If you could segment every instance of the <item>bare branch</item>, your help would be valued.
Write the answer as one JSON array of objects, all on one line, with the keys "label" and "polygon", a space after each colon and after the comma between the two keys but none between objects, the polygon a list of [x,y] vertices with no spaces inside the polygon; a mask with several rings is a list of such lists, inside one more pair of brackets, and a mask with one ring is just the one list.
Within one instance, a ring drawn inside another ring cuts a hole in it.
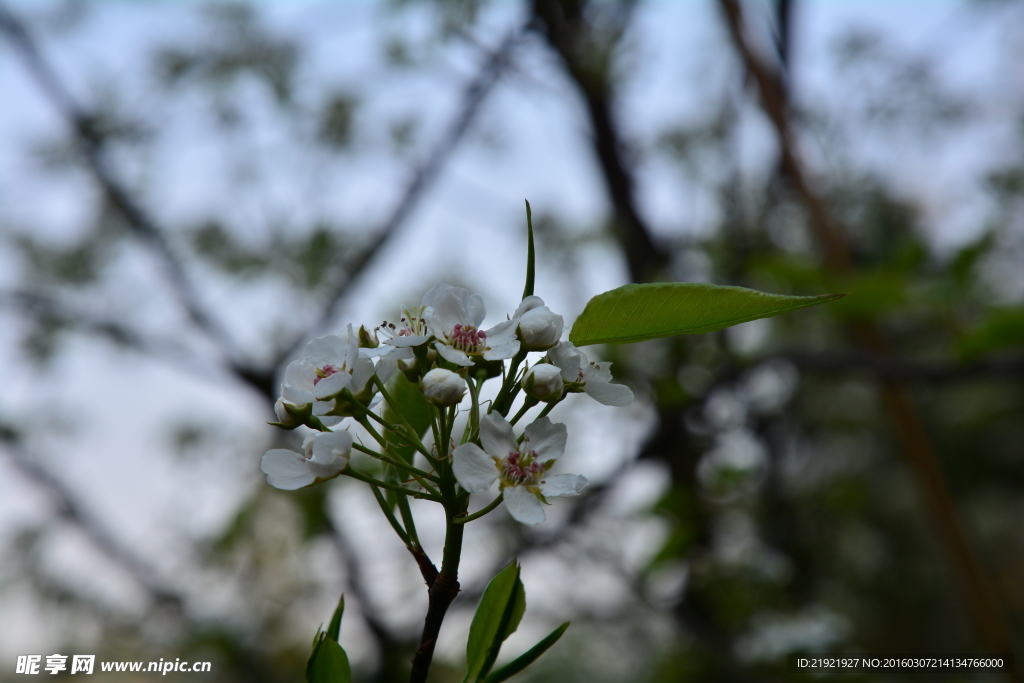
[{"label": "bare branch", "polygon": [[80,105],[43,55],[33,38],[19,18],[0,2],[0,32],[7,36],[28,71],[71,129],[89,169],[111,203],[120,213],[133,233],[160,261],[164,275],[179,301],[197,327],[218,343],[226,356],[238,358],[238,351],[230,335],[217,320],[206,312],[185,269],[163,232],[119,180],[108,164],[104,149],[107,139],[96,127],[96,117]]},{"label": "bare branch", "polygon": [[[625,253],[632,280],[636,282],[651,281],[669,262],[669,255],[661,245],[657,244],[650,229],[638,208],[635,192],[635,177],[625,156],[623,141],[613,112],[610,61],[615,45],[598,41],[588,27],[581,2],[577,0],[533,0],[533,13],[549,44],[560,57],[569,75],[585,102],[592,130],[594,150],[598,158],[615,216],[616,236]],[[619,21],[628,21],[628,11]],[[616,35],[620,35],[625,26],[621,25]]]}]

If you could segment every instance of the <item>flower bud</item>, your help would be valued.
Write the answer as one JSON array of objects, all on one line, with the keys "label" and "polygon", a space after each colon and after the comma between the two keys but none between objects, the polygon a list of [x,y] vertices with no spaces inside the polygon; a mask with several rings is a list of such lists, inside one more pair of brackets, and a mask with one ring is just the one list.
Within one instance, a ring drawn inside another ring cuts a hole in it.
[{"label": "flower bud", "polygon": [[528,370],[522,381],[522,386],[528,395],[538,400],[548,402],[558,400],[562,396],[564,385],[559,369],[555,365],[545,364],[537,364]]},{"label": "flower bud", "polygon": [[518,336],[524,348],[530,350],[546,350],[559,342],[563,329],[564,321],[562,316],[555,314],[546,307],[540,297],[530,296],[523,300],[514,316],[519,319]]},{"label": "flower bud", "polygon": [[274,410],[279,422],[269,424],[290,430],[293,429],[305,423],[311,415],[311,405],[307,404],[300,406],[284,401],[283,398],[279,398],[274,405]]},{"label": "flower bud", "polygon": [[442,406],[450,406],[458,404],[465,394],[467,387],[465,380],[454,372],[440,368],[436,368],[425,374],[420,382],[420,387],[425,397],[434,404]]},{"label": "flower bud", "polygon": [[377,348],[379,345],[379,341],[374,332],[369,330],[364,326],[361,325],[358,331],[358,344],[360,348]]}]

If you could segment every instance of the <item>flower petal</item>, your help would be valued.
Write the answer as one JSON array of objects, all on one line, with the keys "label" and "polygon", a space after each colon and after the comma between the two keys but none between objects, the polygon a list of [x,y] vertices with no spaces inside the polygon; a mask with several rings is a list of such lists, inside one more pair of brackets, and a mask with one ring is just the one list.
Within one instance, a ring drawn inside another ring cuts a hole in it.
[{"label": "flower petal", "polygon": [[544,417],[535,421],[526,427],[525,432],[524,449],[536,451],[538,457],[541,462],[559,458],[564,452],[567,439],[567,430],[566,425],[559,423],[552,423],[549,418]]},{"label": "flower petal", "polygon": [[584,390],[587,394],[599,402],[605,405],[621,407],[629,405],[633,400],[634,396],[631,390],[624,385],[597,381],[586,382]]},{"label": "flower petal", "polygon": [[401,348],[417,346],[427,342],[431,337],[428,335],[413,335],[409,336],[400,336],[394,337],[385,341],[384,344],[388,344],[394,347]]},{"label": "flower petal", "polygon": [[527,312],[536,308],[544,307],[545,305],[541,297],[535,295],[531,295],[523,299],[521,303],[514,313],[513,318],[518,318]]},{"label": "flower petal", "polygon": [[315,480],[315,476],[306,465],[306,461],[299,453],[284,449],[273,449],[266,452],[261,461],[261,470],[267,474],[267,480],[270,485],[283,490],[295,490],[312,484]]},{"label": "flower petal", "polygon": [[488,455],[501,459],[507,457],[509,453],[519,451],[519,446],[514,436],[512,426],[496,412],[482,416],[480,423],[480,438],[484,449]]},{"label": "flower petal", "polygon": [[454,364],[467,367],[473,365],[473,362],[465,352],[455,349],[440,342],[436,342],[435,346],[439,354],[446,360]]},{"label": "flower petal", "polygon": [[[429,307],[435,307],[442,299],[446,297],[449,292],[455,288],[451,285],[439,282],[430,288],[424,295],[421,301],[422,305]],[[407,309],[403,304],[402,310]]]},{"label": "flower petal", "polygon": [[349,343],[338,335],[325,335],[311,340],[306,346],[302,356],[303,360],[317,367],[322,367],[329,364],[342,365],[347,357]]},{"label": "flower petal", "polygon": [[349,386],[353,391],[357,393],[362,390],[373,375],[375,371],[374,363],[368,358],[358,358],[355,363],[352,372],[352,378]]},{"label": "flower petal", "polygon": [[611,382],[612,374],[610,369],[612,364],[608,362],[595,361],[586,365],[583,369],[584,377],[585,381]]},{"label": "flower petal", "polygon": [[[434,336],[443,337],[451,333],[456,324],[469,324],[465,303],[455,291],[460,290],[468,297],[467,290],[448,286],[448,290],[439,298],[435,297],[434,303],[429,305],[424,315]],[[431,290],[432,293],[437,286]],[[426,295],[423,300],[426,302]]]},{"label": "flower petal", "polygon": [[473,294],[464,299],[463,305],[465,306],[466,320],[475,327],[479,328],[486,315],[486,309],[482,297],[478,294]]},{"label": "flower petal", "polygon": [[500,345],[516,338],[516,330],[518,321],[514,319],[501,322],[486,331],[486,338],[488,345],[492,346],[496,345]]},{"label": "flower petal", "polygon": [[558,366],[565,381],[572,382],[580,381],[581,366],[584,362],[582,353],[570,342],[562,341],[547,351],[547,355],[549,359],[554,365]]},{"label": "flower petal", "polygon": [[382,383],[386,384],[397,370],[397,359],[393,357],[381,357],[378,361],[375,367],[375,372]]},{"label": "flower petal", "polygon": [[491,345],[483,354],[484,360],[503,360],[513,357],[519,350],[520,346],[520,342],[513,338],[503,344],[497,345]]},{"label": "flower petal", "polygon": [[320,379],[312,391],[318,400],[324,400],[338,395],[351,384],[352,376],[346,372],[337,372],[327,377]]},{"label": "flower petal", "polygon": [[504,488],[504,502],[511,516],[517,521],[523,524],[533,526],[541,523],[545,520],[546,515],[538,498],[525,487],[521,486],[513,486]]},{"label": "flower petal", "polygon": [[352,438],[348,431],[318,433],[313,441],[312,456],[306,463],[310,471],[318,477],[323,478],[333,477],[345,468],[348,464],[352,443]]},{"label": "flower petal", "polygon": [[493,458],[488,455],[475,444],[468,443],[460,446],[453,452],[453,472],[460,485],[466,490],[472,492],[481,492],[487,490],[498,477],[499,473]]},{"label": "flower petal", "polygon": [[554,497],[565,497],[578,495],[581,490],[590,483],[583,475],[569,474],[556,474],[558,475],[548,476],[540,480],[539,487],[541,494],[547,498]]}]

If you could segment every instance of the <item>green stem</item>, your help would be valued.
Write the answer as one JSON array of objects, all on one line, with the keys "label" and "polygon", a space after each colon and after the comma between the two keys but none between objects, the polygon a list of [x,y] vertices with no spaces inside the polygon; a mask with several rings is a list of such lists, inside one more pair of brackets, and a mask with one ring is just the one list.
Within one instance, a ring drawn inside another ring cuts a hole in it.
[{"label": "green stem", "polygon": [[416,528],[415,523],[409,504],[408,499],[404,497],[400,497],[397,504],[409,537],[417,547],[421,546]]},{"label": "green stem", "polygon": [[540,402],[538,400],[528,396],[522,407],[510,421],[510,424],[515,425],[528,411]]},{"label": "green stem", "polygon": [[453,524],[464,524],[484,516],[495,509],[503,500],[503,492],[499,492],[498,496],[482,509],[472,514],[462,516],[458,516],[453,519]]},{"label": "green stem", "polygon": [[420,439],[418,434],[390,395],[385,386],[378,376],[374,375],[373,379],[378,387],[381,394],[392,410],[399,417],[407,433],[406,436],[417,450],[429,458],[431,456]]},{"label": "green stem", "polygon": [[[401,526],[395,517],[390,506],[380,491],[378,487],[371,485],[371,489],[381,509],[387,518],[392,527],[399,536],[405,545],[409,546],[411,543],[409,536]],[[399,497],[399,500],[405,500],[405,497]]]},{"label": "green stem", "polygon": [[510,362],[506,376],[498,395],[492,404],[491,408],[488,412],[498,411],[503,417],[506,416],[511,405],[511,401],[517,391],[514,390],[517,385],[518,367],[526,357],[528,352],[521,348],[513,357]]},{"label": "green stem", "polygon": [[441,497],[422,492],[411,490],[396,484],[387,483],[370,476],[349,468],[344,471],[343,474],[350,477],[378,487],[387,489],[408,496],[420,499],[429,500],[440,503],[444,503]]},{"label": "green stem", "polygon": [[433,476],[430,474],[410,465],[403,460],[394,458],[386,454],[376,452],[357,443],[353,443],[352,448],[391,465],[398,469],[411,475],[435,495],[439,495],[437,491],[426,482],[434,481]]}]

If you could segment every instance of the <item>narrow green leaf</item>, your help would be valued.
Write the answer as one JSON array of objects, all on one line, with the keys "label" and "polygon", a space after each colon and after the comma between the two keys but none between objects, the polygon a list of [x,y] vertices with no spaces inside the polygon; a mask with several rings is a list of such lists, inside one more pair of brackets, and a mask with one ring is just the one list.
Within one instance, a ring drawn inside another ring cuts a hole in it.
[{"label": "narrow green leaf", "polygon": [[342,594],[337,607],[333,615],[330,623],[326,632],[328,636],[336,641],[340,641],[340,627],[345,605],[344,594]]},{"label": "narrow green leaf", "polygon": [[525,199],[528,233],[528,241],[527,264],[526,280],[523,297],[525,299],[534,294],[535,276],[535,253],[534,234],[532,222],[532,211],[529,201]]},{"label": "narrow green leaf", "polygon": [[814,296],[794,296],[767,294],[746,288],[695,283],[653,283],[626,285],[593,297],[574,323],[569,340],[577,346],[605,343],[629,343],[678,335],[704,333],[841,298],[846,294],[829,294]]},{"label": "narrow green leaf", "polygon": [[490,581],[482,596],[471,625],[467,647],[467,668],[466,681],[478,680],[489,672],[505,639],[516,630],[525,610],[525,592],[519,577],[519,566],[517,562],[513,562]]},{"label": "narrow green leaf", "polygon": [[350,666],[347,655],[337,641],[324,632],[320,634],[307,665],[305,683],[351,683],[352,678]]},{"label": "narrow green leaf", "polygon": [[[421,438],[430,425],[430,419],[429,406],[421,391],[399,371],[389,382],[388,392],[397,405],[398,409],[416,431]],[[393,432],[385,432],[387,440],[395,444],[394,449],[397,454],[408,462],[412,461],[415,448]],[[385,420],[392,424],[400,422],[390,405],[385,405],[383,416]]]},{"label": "narrow green leaf", "polygon": [[522,655],[503,667],[493,672],[484,679],[484,683],[500,683],[519,673],[535,661],[553,645],[557,642],[569,626],[571,622],[565,622],[533,647]]}]

